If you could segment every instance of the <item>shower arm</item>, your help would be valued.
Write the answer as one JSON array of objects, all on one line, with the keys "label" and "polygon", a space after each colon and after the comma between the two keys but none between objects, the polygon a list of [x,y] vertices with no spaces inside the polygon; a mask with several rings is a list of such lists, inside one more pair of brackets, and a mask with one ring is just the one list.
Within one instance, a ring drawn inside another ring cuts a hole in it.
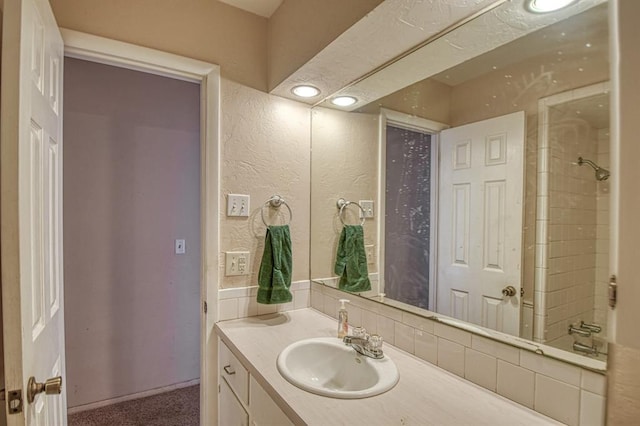
[{"label": "shower arm", "polygon": [[578,165],[586,164],[590,165],[593,169],[597,171],[601,169],[601,167],[600,167],[592,161],[590,160],[582,158],[584,157],[579,157],[578,160]]}]

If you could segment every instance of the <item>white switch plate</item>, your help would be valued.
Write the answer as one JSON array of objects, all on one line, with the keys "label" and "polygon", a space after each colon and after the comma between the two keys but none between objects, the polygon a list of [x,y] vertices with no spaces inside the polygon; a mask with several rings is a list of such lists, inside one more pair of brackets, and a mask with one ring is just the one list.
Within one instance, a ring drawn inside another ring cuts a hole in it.
[{"label": "white switch plate", "polygon": [[367,262],[367,264],[374,264],[375,262],[375,245],[371,244],[372,245],[365,245],[365,251]]},{"label": "white switch plate", "polygon": [[225,265],[225,275],[228,276],[249,275],[250,271],[249,264],[249,260],[250,252],[234,251],[236,252],[226,252]]},{"label": "white switch plate", "polygon": [[176,239],[175,242],[175,254],[185,254],[186,250],[185,241],[184,239]]},{"label": "white switch plate", "polygon": [[[364,217],[367,218],[374,218],[374,201],[372,200],[360,200],[359,203],[362,208],[364,211]],[[362,218],[362,210],[360,213],[360,218]]]},{"label": "white switch plate", "polygon": [[250,210],[250,196],[241,194],[228,194],[227,199],[227,216],[244,217],[248,217]]}]

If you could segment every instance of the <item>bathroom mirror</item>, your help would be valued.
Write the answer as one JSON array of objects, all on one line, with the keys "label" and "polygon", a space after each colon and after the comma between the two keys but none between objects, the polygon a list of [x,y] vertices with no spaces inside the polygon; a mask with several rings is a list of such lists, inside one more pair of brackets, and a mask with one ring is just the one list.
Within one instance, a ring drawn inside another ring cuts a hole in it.
[{"label": "bathroom mirror", "polygon": [[[312,110],[311,280],[329,286],[338,287],[333,267],[342,224],[363,224],[365,250],[372,289],[359,294],[416,313],[444,318],[450,323],[478,325],[496,339],[511,343],[528,340],[577,354],[571,361],[606,359],[606,298],[608,263],[609,62],[607,1],[582,1],[556,15],[532,15],[521,0],[502,4],[462,24],[336,94],[352,96],[358,100],[354,106],[338,107],[326,100]],[[355,203],[340,211],[336,203],[341,198]]]}]

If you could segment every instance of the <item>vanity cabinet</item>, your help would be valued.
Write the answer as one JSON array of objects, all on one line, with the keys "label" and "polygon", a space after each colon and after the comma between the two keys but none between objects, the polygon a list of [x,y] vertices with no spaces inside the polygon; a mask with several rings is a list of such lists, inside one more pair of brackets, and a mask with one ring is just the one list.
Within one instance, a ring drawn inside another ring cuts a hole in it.
[{"label": "vanity cabinet", "polygon": [[287,426],[293,424],[246,368],[222,341],[218,339],[219,355],[218,360],[219,378],[219,426],[239,426],[266,426],[270,425]]}]

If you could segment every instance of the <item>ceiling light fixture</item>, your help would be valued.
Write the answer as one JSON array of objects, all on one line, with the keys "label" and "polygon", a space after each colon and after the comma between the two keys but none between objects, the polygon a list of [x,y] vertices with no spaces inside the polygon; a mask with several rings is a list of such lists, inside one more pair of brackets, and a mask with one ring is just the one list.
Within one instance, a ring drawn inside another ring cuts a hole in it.
[{"label": "ceiling light fixture", "polygon": [[577,0],[527,0],[527,9],[532,12],[537,13],[547,13],[559,10],[579,1]]},{"label": "ceiling light fixture", "polygon": [[350,106],[354,104],[358,101],[355,97],[349,96],[339,96],[332,99],[331,103],[337,106],[345,107]]},{"label": "ceiling light fixture", "polygon": [[309,85],[299,85],[294,87],[291,91],[294,95],[305,98],[309,98],[314,97],[320,94],[320,90],[317,88],[313,86]]}]

